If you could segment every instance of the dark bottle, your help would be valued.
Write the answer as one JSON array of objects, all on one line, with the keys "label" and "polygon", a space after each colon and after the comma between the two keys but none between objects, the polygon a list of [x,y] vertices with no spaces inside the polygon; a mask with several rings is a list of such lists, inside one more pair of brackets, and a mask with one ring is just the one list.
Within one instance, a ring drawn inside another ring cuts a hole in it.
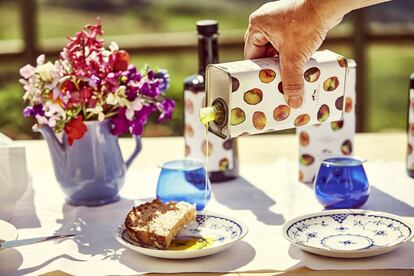
[{"label": "dark bottle", "polygon": [[414,178],[414,154],[413,150],[414,144],[414,72],[410,77],[409,90],[408,105],[407,128],[407,136],[408,140],[407,153],[407,157],[406,161],[407,167],[407,172],[410,177]]},{"label": "dark bottle", "polygon": [[[205,71],[208,64],[218,63],[218,22],[213,20],[203,20],[197,22],[198,44],[198,51],[199,69],[197,74],[187,77],[184,82],[184,119],[185,125],[184,129],[185,147],[185,157],[204,161],[206,157],[206,127],[200,122],[199,111],[205,104]],[[208,171],[211,182],[221,182],[233,179],[238,176],[238,166],[237,145],[235,139],[228,140],[224,140],[209,132],[208,137],[209,146],[208,150],[209,156]]]}]

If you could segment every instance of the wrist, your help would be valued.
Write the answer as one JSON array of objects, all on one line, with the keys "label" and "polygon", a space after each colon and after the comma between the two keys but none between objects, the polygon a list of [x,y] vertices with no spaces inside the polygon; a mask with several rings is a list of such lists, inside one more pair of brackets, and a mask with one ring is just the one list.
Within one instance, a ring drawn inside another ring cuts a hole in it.
[{"label": "wrist", "polygon": [[318,17],[322,27],[324,28],[326,32],[340,23],[344,15],[351,11],[353,9],[349,3],[346,3],[349,1],[335,0],[305,0],[305,5],[307,5],[310,10],[310,12],[314,14]]}]

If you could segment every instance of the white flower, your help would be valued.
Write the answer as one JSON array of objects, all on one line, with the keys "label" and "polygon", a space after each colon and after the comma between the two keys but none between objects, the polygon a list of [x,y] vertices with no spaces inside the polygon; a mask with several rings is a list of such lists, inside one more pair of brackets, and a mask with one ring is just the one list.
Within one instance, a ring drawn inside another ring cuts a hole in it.
[{"label": "white flower", "polygon": [[28,64],[26,65],[19,70],[20,75],[25,79],[28,79],[33,76],[33,75],[35,71],[35,67],[31,66],[33,65]]},{"label": "white flower", "polygon": [[37,114],[35,117],[36,118],[39,125],[48,125],[48,121],[47,118],[46,118],[43,116]]},{"label": "white flower", "polygon": [[85,110],[88,112],[92,112],[90,113],[97,114],[98,116],[98,120],[100,121],[104,121],[105,119],[105,113],[104,115],[102,106],[98,105],[93,108],[89,108]]},{"label": "white flower", "polygon": [[137,111],[141,110],[145,103],[145,101],[144,100],[140,98],[136,98],[127,109],[125,115],[127,119],[131,121],[132,120],[134,116],[134,112]]},{"label": "white flower", "polygon": [[118,45],[114,42],[111,42],[109,46],[109,50],[105,49],[102,52],[102,53],[104,57],[104,61],[106,62],[108,61],[108,57],[115,51],[119,50],[119,49]]},{"label": "white flower", "polygon": [[124,98],[120,98],[119,101],[119,105],[122,107],[126,107],[124,106],[129,107],[131,106],[131,102],[127,100],[129,99]]},{"label": "white flower", "polygon": [[55,74],[55,69],[54,65],[50,62],[47,62],[49,63],[38,65],[36,68],[36,73],[38,73],[42,81],[49,83],[52,82],[53,78]]},{"label": "white flower", "polygon": [[48,124],[50,128],[54,128],[56,125],[56,116],[51,116],[49,119]]},{"label": "white flower", "polygon": [[99,62],[99,58],[98,57],[97,52],[92,52],[88,57],[88,61],[92,60],[96,62]]},{"label": "white flower", "polygon": [[[123,105],[120,103],[124,103],[126,102],[122,100],[125,99],[125,93],[126,87],[122,85],[118,87],[118,89],[114,92],[116,93],[109,93],[106,99],[106,103],[111,105],[115,105],[120,104],[121,106],[125,106],[125,104]],[[127,101],[128,103],[130,102],[128,101]]]},{"label": "white flower", "polygon": [[63,108],[58,104],[48,101],[45,105],[44,107],[46,116],[51,118],[56,116],[60,118],[65,119],[66,118],[66,114]]},{"label": "white flower", "polygon": [[120,86],[119,86],[115,92],[115,94],[116,94],[121,97],[124,97],[125,96],[126,86],[122,85]]},{"label": "white flower", "polygon": [[98,120],[100,121],[104,121],[105,120],[105,116],[104,113],[99,113],[98,116]]},{"label": "white flower", "polygon": [[24,90],[26,91],[23,97],[24,100],[35,100],[35,98],[39,98],[40,96],[40,102],[41,100],[41,91],[40,89],[36,87],[35,80],[35,78],[31,77],[29,79],[25,80],[26,79],[21,79],[19,80],[23,85]]},{"label": "white flower", "polygon": [[110,51],[113,52],[119,50],[119,47],[116,42],[112,41],[109,46]]},{"label": "white flower", "polygon": [[44,64],[45,60],[45,56],[43,53],[41,56],[40,54],[36,60],[37,64],[37,65],[41,65]]},{"label": "white flower", "polygon": [[119,101],[119,97],[116,95],[112,93],[109,93],[106,99],[106,103],[110,105],[116,105]]}]

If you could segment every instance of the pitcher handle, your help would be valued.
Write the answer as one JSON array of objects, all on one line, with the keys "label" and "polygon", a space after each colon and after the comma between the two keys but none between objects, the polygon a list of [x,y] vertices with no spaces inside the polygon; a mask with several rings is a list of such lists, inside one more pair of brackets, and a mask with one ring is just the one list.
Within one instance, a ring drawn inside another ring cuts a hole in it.
[{"label": "pitcher handle", "polygon": [[129,168],[131,164],[140,152],[142,148],[142,145],[140,136],[135,136],[134,134],[135,141],[136,143],[135,148],[131,155],[127,160],[125,164],[126,164],[127,169]]}]

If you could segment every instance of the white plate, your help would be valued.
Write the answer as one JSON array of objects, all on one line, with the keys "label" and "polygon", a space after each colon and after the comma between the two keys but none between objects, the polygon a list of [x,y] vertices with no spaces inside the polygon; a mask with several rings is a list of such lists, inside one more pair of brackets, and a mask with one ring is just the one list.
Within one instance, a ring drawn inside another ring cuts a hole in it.
[{"label": "white plate", "polygon": [[[224,250],[243,238],[247,233],[248,229],[246,225],[236,219],[206,211],[205,217],[202,213],[197,214],[196,221],[190,223],[183,229],[179,233],[172,243],[169,250],[161,250],[143,247],[130,238],[123,225],[119,226],[115,233],[115,237],[120,243],[129,248],[142,254],[155,257],[173,259],[180,259],[195,258],[210,255]],[[175,247],[175,249],[170,249]]]},{"label": "white plate", "polygon": [[408,221],[398,216],[382,212],[377,212],[365,210],[351,209],[348,210],[344,209],[319,212],[299,217],[287,222],[282,229],[284,237],[298,247],[304,250],[315,254],[332,257],[345,258],[357,258],[375,256],[389,252],[399,247],[413,238],[414,234],[414,226]]},{"label": "white plate", "polygon": [[[18,233],[16,228],[11,224],[3,220],[0,220],[0,242],[5,241],[16,240],[18,236]],[[0,249],[0,252],[4,251],[2,250],[4,249]]]}]

